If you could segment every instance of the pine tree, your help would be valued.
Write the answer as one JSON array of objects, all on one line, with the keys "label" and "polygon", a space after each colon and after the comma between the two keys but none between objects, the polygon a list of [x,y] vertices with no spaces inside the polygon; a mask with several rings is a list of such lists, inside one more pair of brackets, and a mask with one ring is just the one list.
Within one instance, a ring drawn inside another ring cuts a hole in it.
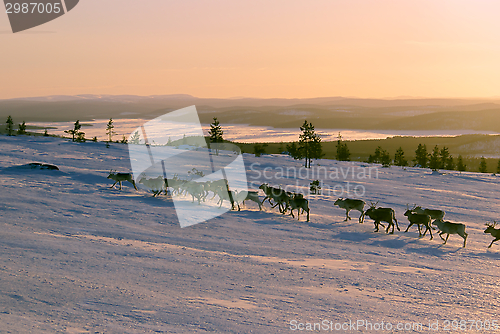
[{"label": "pine tree", "polygon": [[13,126],[13,121],[11,116],[9,115],[6,122],[7,126],[7,134],[10,136],[12,136]]},{"label": "pine tree", "polygon": [[26,129],[27,127],[25,121],[23,121],[23,123],[18,125],[18,127],[17,134],[22,135],[26,134]]},{"label": "pine tree", "polygon": [[457,166],[457,170],[460,171],[466,171],[466,166],[463,162],[463,159],[461,155],[458,156]]},{"label": "pine tree", "polygon": [[299,137],[299,149],[302,155],[305,159],[305,167],[310,169],[312,159],[318,159],[323,156],[321,142],[321,137],[315,133],[314,127],[311,122],[309,124],[306,119],[304,123],[300,128],[302,133]]},{"label": "pine tree", "polygon": [[216,149],[215,150],[217,156],[219,152],[219,151],[217,147],[217,143],[222,143],[223,141],[223,131],[221,127],[219,122],[215,116],[213,119],[213,123],[210,124],[209,137],[210,135],[210,142],[215,144]]},{"label": "pine tree", "polygon": [[109,143],[112,142],[112,137],[114,133],[115,135],[113,122],[112,118],[110,118],[108,124],[107,122],[106,131],[106,135],[108,136],[108,140],[107,147],[109,147]]},{"label": "pine tree", "polygon": [[440,168],[440,164],[439,149],[437,145],[436,145],[433,150],[433,152],[430,156],[429,161],[429,165],[428,167],[434,171],[436,171]]},{"label": "pine tree", "polygon": [[349,161],[350,159],[350,153],[346,143],[343,142],[342,137],[340,132],[339,131],[336,152],[336,160],[341,161]]},{"label": "pine tree", "polygon": [[486,173],[487,171],[487,166],[486,159],[483,157],[481,157],[480,165],[479,168],[479,172],[482,173]]},{"label": "pine tree", "polygon": [[[84,133],[79,131],[81,129],[81,125],[79,121],[80,120],[77,120],[74,125],[74,128],[71,130],[65,130],[64,132],[72,135],[72,140],[74,143],[75,139],[78,139],[79,142],[80,141],[84,141]],[[83,140],[82,139],[82,133],[83,135]]]},{"label": "pine tree", "polygon": [[408,161],[405,159],[404,154],[402,147],[399,147],[395,154],[394,163],[397,166],[406,166],[408,165]]},{"label": "pine tree", "polygon": [[428,155],[426,145],[419,144],[417,149],[415,152],[416,156],[414,162],[422,168],[426,168],[428,164]]}]

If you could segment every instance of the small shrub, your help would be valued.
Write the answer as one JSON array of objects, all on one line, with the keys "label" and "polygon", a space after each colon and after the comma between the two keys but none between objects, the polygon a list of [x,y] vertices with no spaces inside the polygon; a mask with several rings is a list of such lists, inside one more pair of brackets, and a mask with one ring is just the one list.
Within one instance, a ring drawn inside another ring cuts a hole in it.
[{"label": "small shrub", "polygon": [[310,193],[313,194],[321,194],[321,189],[320,182],[319,180],[315,180],[310,183]]}]

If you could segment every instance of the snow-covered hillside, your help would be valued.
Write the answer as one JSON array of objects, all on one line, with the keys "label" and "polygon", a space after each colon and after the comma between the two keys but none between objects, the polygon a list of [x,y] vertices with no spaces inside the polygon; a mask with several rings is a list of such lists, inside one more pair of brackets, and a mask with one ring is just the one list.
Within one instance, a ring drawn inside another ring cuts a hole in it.
[{"label": "snow-covered hillside", "polygon": [[[498,321],[500,242],[487,249],[492,237],[483,233],[486,221],[500,220],[500,179],[494,175],[456,172],[439,175],[423,169],[377,168],[365,164],[320,160],[313,170],[323,175],[293,175],[293,167],[299,172],[300,162],[284,156],[244,156],[250,184],[296,185],[305,192],[311,180],[323,179],[324,187],[337,191],[355,189],[363,200],[395,209],[401,230],[392,235],[373,231],[373,223],[367,217],[364,224],[357,223],[358,213],[352,212],[353,220],[344,223],[345,211],[333,206],[335,194],[312,195],[310,199],[311,216],[309,222],[282,215],[266,203],[264,212],[251,202],[239,212],[230,212],[204,223],[180,229],[172,202],[166,195],[154,198],[145,190],[136,191],[126,182],[121,190],[108,188],[113,183],[106,178],[110,169],[130,172],[127,145],[114,144],[108,150],[103,143],[72,143],[62,139],[24,136],[12,137],[0,136],[0,332],[136,333],[151,332],[178,333],[226,332],[239,333],[279,333],[307,327],[307,323],[322,323],[322,331],[339,332],[429,332],[429,322],[440,327],[436,332],[445,333],[446,321],[465,320],[468,332],[479,333],[472,321]],[[452,234],[445,246],[435,231],[433,241],[427,236],[419,239],[416,227],[404,234],[408,221],[403,215],[406,204],[443,209],[447,220],[464,223],[468,234],[467,247],[462,249],[462,238]],[[336,331],[334,325],[348,322],[369,321],[373,324],[390,323],[394,329],[371,331],[364,326]],[[15,167],[32,162],[55,164],[61,171],[20,169]],[[409,327],[415,323],[423,323],[409,331],[396,331],[398,324]],[[288,174],[284,176],[280,167],[289,167]]]}]

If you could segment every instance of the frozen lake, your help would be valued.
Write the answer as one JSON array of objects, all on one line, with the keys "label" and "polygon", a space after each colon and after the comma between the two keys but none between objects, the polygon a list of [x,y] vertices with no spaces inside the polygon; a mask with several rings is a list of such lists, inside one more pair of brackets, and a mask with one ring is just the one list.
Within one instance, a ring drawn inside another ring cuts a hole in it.
[{"label": "frozen lake", "polygon": [[[323,141],[335,141],[340,131],[344,140],[355,140],[384,139],[396,136],[413,136],[417,137],[436,136],[455,136],[467,134],[500,134],[496,132],[469,130],[413,131],[383,130],[361,130],[339,129],[324,129],[317,127],[316,130],[322,137]],[[224,138],[228,140],[246,143],[257,142],[288,142],[297,140],[300,133],[300,128],[279,128],[256,126],[250,126],[243,124],[221,124],[224,132]],[[142,119],[118,119],[113,120],[116,133],[114,137],[115,140],[121,139],[124,134],[127,138],[139,126],[149,121]],[[85,132],[87,138],[92,138],[95,136],[100,140],[106,140],[106,127],[108,120],[95,120],[84,122],[81,130]],[[64,131],[73,128],[73,122],[37,122],[28,124],[46,128],[50,134],[65,135]],[[203,131],[208,135],[209,124],[203,124]],[[43,129],[34,131],[43,133]]]}]

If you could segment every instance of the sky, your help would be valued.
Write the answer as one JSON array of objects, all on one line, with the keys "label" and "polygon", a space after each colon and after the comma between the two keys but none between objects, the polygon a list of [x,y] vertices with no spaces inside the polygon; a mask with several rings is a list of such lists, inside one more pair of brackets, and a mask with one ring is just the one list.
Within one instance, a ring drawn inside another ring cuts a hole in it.
[{"label": "sky", "polygon": [[0,99],[34,96],[89,94],[131,94],[136,95],[189,94],[199,97],[305,98],[331,96],[347,96],[367,98],[416,97],[500,97],[500,1],[441,0],[317,0],[313,1],[281,0],[216,0],[206,1],[184,0],[82,0],[74,9],[58,19],[24,32],[12,34],[6,13],[0,11]]}]

